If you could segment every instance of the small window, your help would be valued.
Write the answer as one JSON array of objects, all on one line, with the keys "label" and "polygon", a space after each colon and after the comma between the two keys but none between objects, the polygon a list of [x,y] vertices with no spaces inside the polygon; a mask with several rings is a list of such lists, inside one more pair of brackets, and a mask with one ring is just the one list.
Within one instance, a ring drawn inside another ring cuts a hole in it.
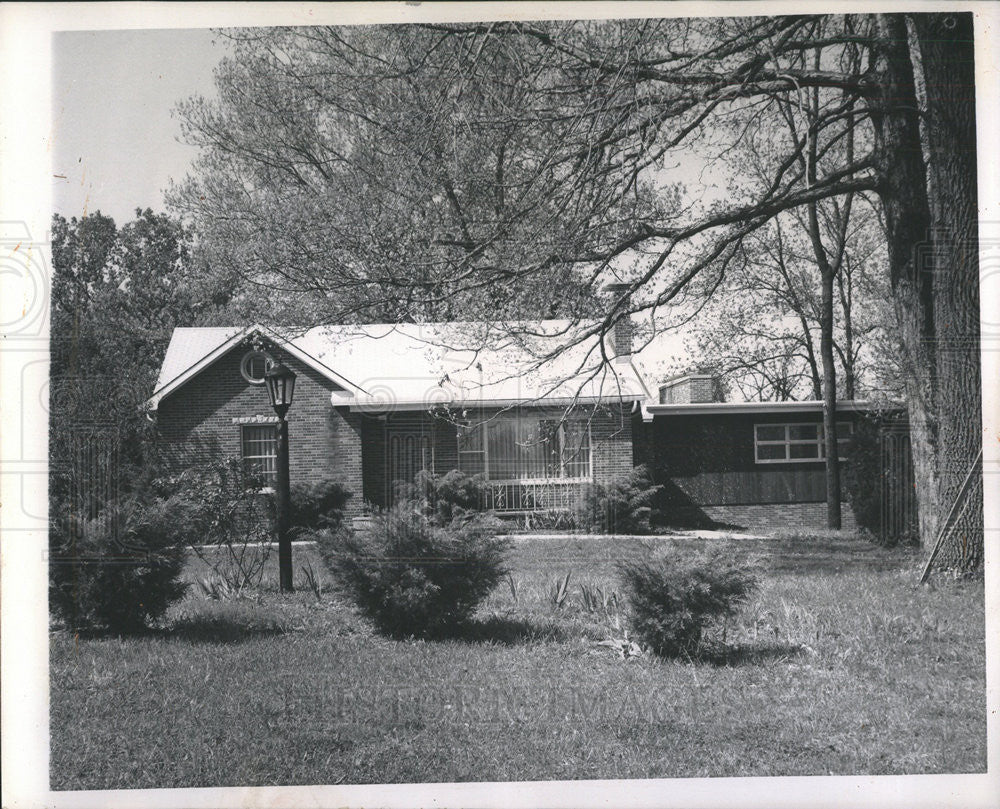
[{"label": "small window", "polygon": [[808,443],[798,443],[790,442],[788,446],[788,456],[790,460],[814,460],[819,458],[819,443],[815,441]]},{"label": "small window", "polygon": [[788,432],[788,438],[792,441],[810,441],[815,442],[819,437],[821,430],[821,425],[817,424],[787,424]]},{"label": "small window", "polygon": [[265,353],[258,351],[249,351],[243,358],[241,364],[241,373],[248,382],[255,385],[259,385],[263,384],[266,372],[271,367],[272,361]]},{"label": "small window", "polygon": [[757,425],[756,429],[758,441],[779,441],[783,442],[785,439],[785,425]]},{"label": "small window", "polygon": [[242,434],[241,439],[242,458],[249,467],[259,472],[270,484],[276,480],[276,462],[277,458],[276,443],[276,429],[274,425],[246,425],[241,427]]},{"label": "small window", "polygon": [[[755,424],[755,459],[757,463],[786,463],[820,461],[825,459],[824,429],[822,423],[809,423],[779,424]],[[844,451],[854,425],[849,422],[837,422],[839,458],[845,459]]]}]

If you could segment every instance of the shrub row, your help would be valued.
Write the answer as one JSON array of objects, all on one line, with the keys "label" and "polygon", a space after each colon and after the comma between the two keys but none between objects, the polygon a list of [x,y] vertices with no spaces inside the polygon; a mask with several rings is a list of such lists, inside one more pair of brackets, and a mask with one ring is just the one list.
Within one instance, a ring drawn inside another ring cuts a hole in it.
[{"label": "shrub row", "polygon": [[[554,509],[533,516],[534,528],[548,527],[597,533],[646,534],[650,532],[651,502],[664,487],[650,483],[648,471],[643,465],[607,481],[585,485],[576,501],[568,511]],[[471,475],[455,469],[443,474],[420,472],[413,484],[396,484],[393,500],[415,503],[421,512],[441,523],[466,514],[482,511],[487,501],[486,493],[487,483],[482,475]]]},{"label": "shrub row", "polygon": [[[145,497],[134,495],[108,505],[96,516],[82,520],[64,513],[52,525],[51,604],[70,628],[96,627],[121,633],[138,632],[157,621],[187,589],[181,577],[188,549],[192,549],[213,567],[230,592],[258,585],[269,548],[274,506],[260,495],[261,481],[239,463],[224,463],[158,483]],[[510,543],[501,538],[502,523],[478,510],[482,484],[457,472],[439,477],[426,477],[391,509],[375,517],[370,530],[356,532],[342,525],[342,513],[349,494],[333,482],[295,488],[292,500],[292,523],[299,536],[316,538],[322,555],[345,593],[378,631],[392,637],[440,637],[455,633],[468,623],[484,599],[509,572],[505,560]],[[696,654],[707,626],[733,612],[754,590],[757,578],[751,570],[719,555],[686,561],[628,562],[619,565],[634,635],[654,653],[667,656]],[[579,507],[580,520],[595,530],[635,531],[648,524],[648,499],[655,493],[640,469],[628,477],[589,491]],[[204,546],[223,548],[225,553],[207,554]]]},{"label": "shrub row", "polygon": [[[502,527],[498,520],[476,511],[481,493],[473,479],[455,472],[442,477],[424,476],[413,489],[397,491],[397,505],[375,517],[368,531],[323,531],[316,535],[325,560],[349,598],[378,631],[392,637],[439,637],[458,632],[472,617],[482,601],[509,572],[503,558],[510,544],[497,536]],[[629,619],[635,637],[655,654],[668,657],[699,654],[706,631],[733,613],[751,596],[758,584],[756,570],[722,554],[677,560],[622,562],[618,567],[630,608]],[[636,474],[592,495],[586,503],[589,524],[606,530],[605,514],[622,515],[631,532],[644,520],[643,505],[654,492],[639,469]]]}]

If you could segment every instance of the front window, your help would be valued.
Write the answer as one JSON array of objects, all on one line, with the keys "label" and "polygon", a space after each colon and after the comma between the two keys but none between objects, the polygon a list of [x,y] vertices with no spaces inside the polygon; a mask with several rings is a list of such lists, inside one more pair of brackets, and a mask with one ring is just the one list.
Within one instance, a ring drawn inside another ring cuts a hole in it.
[{"label": "front window", "polygon": [[276,427],[272,425],[246,425],[241,428],[242,434],[242,458],[247,465],[262,475],[267,482],[272,483],[276,480],[276,462],[277,458],[276,435]]},{"label": "front window", "polygon": [[[824,428],[822,423],[791,423],[787,424],[755,424],[755,459],[757,463],[793,463],[825,460]],[[844,459],[846,445],[851,433],[853,425],[849,422],[837,422],[838,458]]]},{"label": "front window", "polygon": [[502,416],[483,422],[459,427],[458,436],[459,469],[470,474],[481,474],[490,480],[520,480],[587,479],[591,478],[591,448],[589,424],[586,420],[549,418],[533,415],[521,416]]}]

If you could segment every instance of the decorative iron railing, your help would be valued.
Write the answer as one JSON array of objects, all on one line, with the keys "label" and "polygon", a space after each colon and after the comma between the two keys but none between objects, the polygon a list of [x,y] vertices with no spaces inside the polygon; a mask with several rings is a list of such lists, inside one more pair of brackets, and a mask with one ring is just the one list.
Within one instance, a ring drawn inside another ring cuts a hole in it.
[{"label": "decorative iron railing", "polygon": [[514,480],[487,481],[485,488],[485,508],[499,513],[524,513],[547,510],[570,510],[577,501],[583,488],[589,482],[586,478],[566,479]]}]

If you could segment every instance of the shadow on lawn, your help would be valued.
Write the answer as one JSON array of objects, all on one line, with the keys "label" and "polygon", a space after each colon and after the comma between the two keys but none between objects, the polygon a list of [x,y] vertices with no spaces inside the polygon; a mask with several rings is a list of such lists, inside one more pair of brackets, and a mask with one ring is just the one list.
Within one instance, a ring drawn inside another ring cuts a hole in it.
[{"label": "shadow on lawn", "polygon": [[798,657],[806,653],[806,649],[800,644],[771,642],[755,644],[738,644],[730,646],[725,646],[703,651],[699,656],[699,660],[719,667],[731,667],[747,665],[756,665]]},{"label": "shadow on lawn", "polygon": [[64,628],[68,633],[79,639],[93,640],[124,639],[173,639],[184,640],[195,643],[238,643],[259,638],[285,634],[286,628],[275,622],[258,622],[250,623],[235,618],[203,617],[199,616],[181,619],[165,627],[146,627],[127,630],[116,630],[103,627],[82,627],[73,632]]},{"label": "shadow on lawn", "polygon": [[798,575],[829,574],[835,575],[862,572],[883,572],[914,566],[919,558],[919,551],[911,546],[886,547],[855,537],[834,537],[790,534],[756,541],[753,551],[762,557],[771,572]]},{"label": "shadow on lawn", "polygon": [[484,619],[472,619],[455,630],[447,639],[478,643],[491,643],[508,646],[537,642],[558,641],[565,639],[565,633],[559,626],[551,622],[537,623],[522,618],[494,615]]},{"label": "shadow on lawn", "polygon": [[277,622],[269,621],[253,621],[249,622],[245,619],[214,616],[194,616],[180,619],[167,628],[155,630],[149,632],[163,638],[183,640],[194,643],[237,643],[285,634],[285,628]]}]

